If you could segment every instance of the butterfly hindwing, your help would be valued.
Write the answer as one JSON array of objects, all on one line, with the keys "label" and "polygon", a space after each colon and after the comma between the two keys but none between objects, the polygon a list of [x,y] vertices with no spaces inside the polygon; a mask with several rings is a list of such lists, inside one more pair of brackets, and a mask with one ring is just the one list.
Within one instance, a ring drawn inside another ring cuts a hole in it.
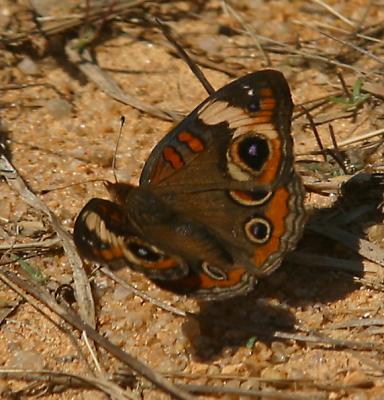
[{"label": "butterfly hindwing", "polygon": [[108,200],[94,198],[87,203],[77,218],[74,229],[74,241],[82,257],[97,263],[115,268],[119,268],[128,265],[133,269],[140,272],[153,279],[175,279],[184,276],[188,270],[185,264],[179,257],[166,254],[155,246],[149,243],[138,235],[122,207]]}]

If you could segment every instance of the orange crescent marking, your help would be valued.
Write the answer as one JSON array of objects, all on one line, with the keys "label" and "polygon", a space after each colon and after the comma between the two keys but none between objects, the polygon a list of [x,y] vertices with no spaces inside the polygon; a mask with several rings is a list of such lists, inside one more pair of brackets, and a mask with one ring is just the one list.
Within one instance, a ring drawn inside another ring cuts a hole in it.
[{"label": "orange crescent marking", "polygon": [[279,139],[273,139],[269,141],[271,149],[271,153],[267,162],[263,169],[263,173],[258,177],[258,183],[271,183],[275,179],[278,169],[280,165],[281,157],[281,143]]},{"label": "orange crescent marking", "polygon": [[216,280],[211,278],[207,275],[203,273],[199,274],[201,282],[199,286],[203,289],[208,289],[216,287],[231,287],[235,285],[240,282],[242,276],[246,273],[246,269],[242,267],[238,267],[232,269],[227,272],[228,276],[228,280]]},{"label": "orange crescent marking", "polygon": [[269,202],[265,214],[266,218],[271,221],[273,226],[272,235],[268,242],[256,248],[253,259],[255,263],[260,268],[262,265],[270,255],[278,250],[280,245],[280,239],[285,231],[285,218],[289,212],[288,206],[288,202],[290,194],[284,187],[277,189],[277,190]]},{"label": "orange crescent marking", "polygon": [[235,285],[240,281],[242,276],[247,272],[245,268],[241,267],[237,267],[232,269],[228,273],[229,279],[221,281],[222,280],[216,280],[211,278],[205,274],[201,273],[199,275],[191,274],[184,278],[177,280],[168,282],[168,288],[174,287],[177,288],[183,288],[183,289],[191,292],[196,291],[200,289],[211,289],[217,287],[231,287]]},{"label": "orange crescent marking", "polygon": [[232,193],[237,197],[242,200],[246,202],[252,202],[254,200],[251,195],[247,192],[241,191],[233,191]]},{"label": "orange crescent marking", "polygon": [[183,167],[184,163],[181,157],[176,151],[173,147],[168,146],[163,149],[163,155],[164,159],[170,163],[173,168],[177,170]]},{"label": "orange crescent marking", "polygon": [[178,134],[178,139],[182,142],[186,144],[193,152],[202,152],[205,148],[204,144],[203,143],[199,138],[188,132],[185,132],[185,131]]}]

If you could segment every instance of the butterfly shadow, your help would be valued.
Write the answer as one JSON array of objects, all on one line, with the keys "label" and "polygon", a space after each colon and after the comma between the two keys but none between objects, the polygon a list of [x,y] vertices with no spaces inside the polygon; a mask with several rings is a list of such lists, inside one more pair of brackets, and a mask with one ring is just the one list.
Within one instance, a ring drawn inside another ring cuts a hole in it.
[{"label": "butterfly shadow", "polygon": [[[239,347],[252,347],[256,340],[270,346],[271,342],[278,340],[275,332],[299,333],[306,323],[298,322],[294,314],[298,310],[310,311],[314,315],[328,303],[343,299],[361,286],[355,279],[363,276],[363,259],[358,255],[359,239],[363,237],[368,222],[373,225],[382,220],[382,214],[377,211],[377,205],[382,202],[383,190],[381,185],[384,181],[383,176],[378,179],[371,175],[364,179],[354,178],[346,185],[337,201],[329,208],[316,209],[310,213],[304,235],[295,253],[286,259],[278,270],[260,282],[253,292],[245,296],[217,302],[202,302],[192,330],[190,320],[184,324],[184,332],[190,340],[193,354],[198,360],[211,361],[227,352],[233,352]],[[339,228],[354,234],[355,242],[351,242],[349,249],[341,245],[339,241],[328,238],[326,234],[318,234],[318,228],[325,229],[330,226]],[[351,220],[348,216],[367,204],[372,205],[357,218]],[[337,268],[338,260],[343,260],[354,268],[350,270]],[[327,265],[323,256],[331,257],[335,265]],[[350,222],[338,225],[337,221],[349,221]],[[316,231],[310,227],[317,227]],[[299,257],[304,254],[308,257]]]}]

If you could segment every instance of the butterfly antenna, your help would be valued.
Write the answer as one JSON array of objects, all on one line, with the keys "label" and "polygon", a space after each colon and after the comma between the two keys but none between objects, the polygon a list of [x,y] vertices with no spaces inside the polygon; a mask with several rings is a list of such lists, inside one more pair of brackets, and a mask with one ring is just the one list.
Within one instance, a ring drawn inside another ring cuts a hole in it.
[{"label": "butterfly antenna", "polygon": [[210,83],[196,63],[195,63],[184,49],[177,41],[173,35],[170,26],[165,23],[160,18],[155,18],[155,22],[166,38],[175,48],[181,59],[186,62],[189,67],[193,73],[201,83],[209,95],[212,95],[215,91],[215,90]]},{"label": "butterfly antenna", "polygon": [[118,149],[120,141],[122,134],[122,130],[125,122],[125,118],[126,117],[122,116],[120,118],[120,128],[118,137],[116,143],[115,150],[112,162],[112,169],[115,180],[115,183],[118,183],[118,180],[116,172],[116,162]]},{"label": "butterfly antenna", "polygon": [[91,179],[80,182],[78,182],[62,186],[60,186],[48,189],[43,189],[38,192],[40,195],[44,195],[46,194],[54,191],[66,189],[72,187],[89,183],[100,182],[104,182],[107,180],[99,178],[94,178],[96,179]]}]

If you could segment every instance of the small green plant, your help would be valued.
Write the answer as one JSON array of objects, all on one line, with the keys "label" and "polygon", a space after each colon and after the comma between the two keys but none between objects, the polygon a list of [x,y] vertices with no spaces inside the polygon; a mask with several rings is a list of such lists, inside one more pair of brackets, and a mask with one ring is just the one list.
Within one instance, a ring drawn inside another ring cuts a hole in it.
[{"label": "small green plant", "polygon": [[355,83],[353,87],[352,92],[350,96],[341,96],[331,97],[331,101],[338,104],[342,104],[348,107],[347,108],[347,109],[356,108],[360,106],[365,102],[367,101],[370,96],[369,94],[363,94],[361,91],[362,85],[363,87],[363,82],[361,78],[358,78]]},{"label": "small green plant", "polygon": [[22,269],[26,272],[31,279],[36,283],[43,285],[47,282],[48,279],[38,267],[34,266],[28,262],[15,255],[13,257],[14,261],[18,263]]}]

